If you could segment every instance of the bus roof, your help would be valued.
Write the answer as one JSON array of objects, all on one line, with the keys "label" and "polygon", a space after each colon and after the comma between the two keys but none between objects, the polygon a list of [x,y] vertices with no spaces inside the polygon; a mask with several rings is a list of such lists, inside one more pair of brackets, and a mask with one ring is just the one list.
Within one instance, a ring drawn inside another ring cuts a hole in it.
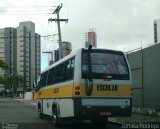
[{"label": "bus roof", "polygon": [[[85,50],[89,50],[87,49],[89,48],[81,48],[77,50],[72,52],[68,55],[60,60],[56,62],[42,71],[41,73],[43,73],[50,69],[51,68],[63,62],[76,55],[76,53],[80,52],[81,51],[83,50],[81,49]],[[121,52],[121,51],[109,49],[97,48],[91,48],[94,50],[106,50],[110,51]]]},{"label": "bus roof", "polygon": [[75,55],[76,55],[77,52],[83,50],[81,49],[76,50],[78,51],[74,51],[70,53],[70,54],[58,61],[48,67],[41,72],[42,73],[46,72],[46,71],[55,66],[65,61],[66,60],[67,60]]}]

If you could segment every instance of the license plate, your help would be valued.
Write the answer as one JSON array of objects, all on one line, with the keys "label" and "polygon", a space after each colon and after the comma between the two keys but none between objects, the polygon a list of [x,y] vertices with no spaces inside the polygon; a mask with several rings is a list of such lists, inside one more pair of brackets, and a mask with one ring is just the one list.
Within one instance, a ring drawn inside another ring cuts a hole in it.
[{"label": "license plate", "polygon": [[111,116],[113,114],[110,112],[100,112],[100,115],[103,116]]}]

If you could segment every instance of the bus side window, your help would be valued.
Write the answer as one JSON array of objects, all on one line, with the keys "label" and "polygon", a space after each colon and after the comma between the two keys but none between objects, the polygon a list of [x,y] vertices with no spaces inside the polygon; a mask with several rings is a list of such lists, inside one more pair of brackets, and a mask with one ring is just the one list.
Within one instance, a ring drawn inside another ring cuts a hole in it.
[{"label": "bus side window", "polygon": [[64,81],[69,80],[73,80],[74,70],[74,59],[73,58],[65,62],[64,69],[65,72],[64,77]]},{"label": "bus side window", "polygon": [[63,81],[63,75],[64,73],[63,68],[64,64],[61,64],[57,66],[56,66],[55,70],[56,68],[55,73],[55,83],[58,83]]},{"label": "bus side window", "polygon": [[39,76],[36,83],[36,87],[41,87],[42,85],[41,80],[41,76]]},{"label": "bus side window", "polygon": [[75,58],[74,57],[71,61],[70,68],[70,79],[73,79],[74,73],[75,62]]},{"label": "bus side window", "polygon": [[64,77],[64,81],[70,80],[69,73],[70,75],[70,61],[69,60],[65,62],[64,65],[64,73],[65,71]]},{"label": "bus side window", "polygon": [[53,68],[49,70],[48,78],[47,81],[47,85],[50,85],[55,83],[55,78],[54,80],[55,76],[54,78],[55,72],[55,68]]},{"label": "bus side window", "polygon": [[47,79],[48,71],[44,73],[41,75],[41,80],[40,81],[42,85],[42,87],[46,86]]}]

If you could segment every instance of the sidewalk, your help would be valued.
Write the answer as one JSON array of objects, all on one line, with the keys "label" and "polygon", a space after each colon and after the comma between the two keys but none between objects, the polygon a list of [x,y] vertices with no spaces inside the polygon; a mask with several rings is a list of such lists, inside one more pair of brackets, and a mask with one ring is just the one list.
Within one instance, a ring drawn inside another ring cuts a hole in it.
[{"label": "sidewalk", "polygon": [[0,101],[13,100],[13,98],[11,97],[2,97],[4,98],[0,97]]},{"label": "sidewalk", "polygon": [[154,116],[148,115],[136,114],[134,113],[130,116],[132,117],[115,117],[109,118],[109,121],[122,124],[123,123],[155,123],[160,124],[160,117],[158,116]]}]

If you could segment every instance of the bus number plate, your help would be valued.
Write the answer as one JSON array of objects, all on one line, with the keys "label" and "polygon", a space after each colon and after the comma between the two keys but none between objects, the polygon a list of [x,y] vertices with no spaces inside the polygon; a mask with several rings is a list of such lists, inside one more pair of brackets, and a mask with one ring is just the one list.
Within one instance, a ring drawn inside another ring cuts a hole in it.
[{"label": "bus number plate", "polygon": [[100,112],[100,115],[103,116],[111,116],[113,114],[110,112]]}]

